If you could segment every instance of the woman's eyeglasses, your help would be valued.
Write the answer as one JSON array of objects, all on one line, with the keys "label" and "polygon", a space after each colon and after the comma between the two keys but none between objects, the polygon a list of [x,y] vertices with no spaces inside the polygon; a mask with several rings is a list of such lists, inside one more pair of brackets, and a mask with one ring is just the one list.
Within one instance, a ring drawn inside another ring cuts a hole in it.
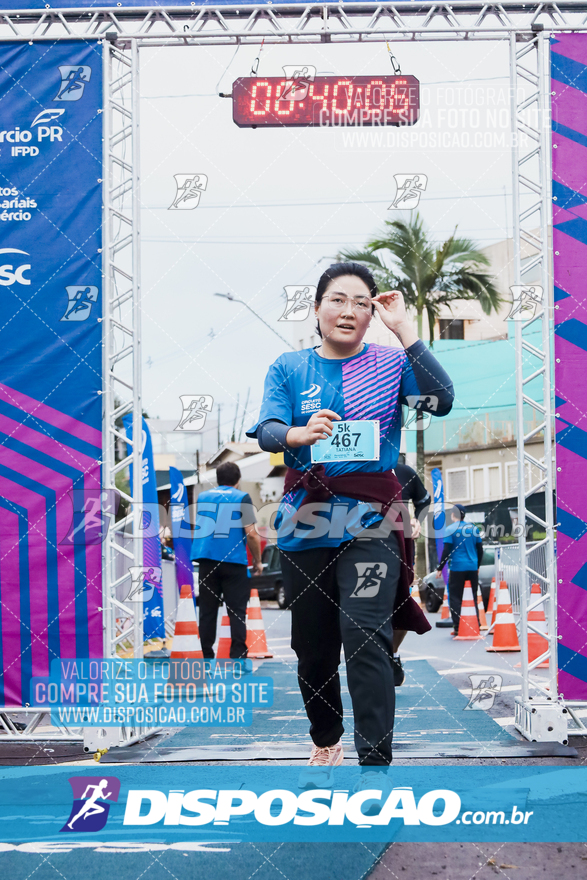
[{"label": "woman's eyeglasses", "polygon": [[338,294],[330,294],[324,297],[330,307],[338,311],[342,311],[346,307],[350,306],[356,308],[358,312],[366,312],[372,308],[371,299],[368,297],[348,297]]}]

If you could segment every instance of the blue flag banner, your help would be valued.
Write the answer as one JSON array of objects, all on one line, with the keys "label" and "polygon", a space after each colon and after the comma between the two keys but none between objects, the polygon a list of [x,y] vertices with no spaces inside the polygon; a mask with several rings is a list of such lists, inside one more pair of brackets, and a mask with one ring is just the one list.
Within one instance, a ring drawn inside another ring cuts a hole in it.
[{"label": "blue flag banner", "polygon": [[[99,767],[3,767],[0,783],[0,817],[3,843],[52,840],[67,846],[89,846],[98,841],[202,842],[231,844],[263,842],[353,842],[367,846],[380,842],[403,841],[426,842],[585,842],[585,810],[587,806],[587,767],[507,766],[394,767],[389,780],[384,776],[368,790],[353,791],[360,778],[360,767],[335,767],[332,778],[320,788],[299,788],[300,766],[147,766],[110,763]],[[227,875],[207,871],[209,878]]]},{"label": "blue flag banner", "polygon": [[184,516],[188,508],[188,495],[181,472],[174,467],[169,467],[170,479],[170,508],[177,583],[180,591],[183,585],[189,585],[193,592],[193,572],[190,558],[191,542],[189,523],[184,521]]},{"label": "blue flag banner", "polygon": [[[160,526],[157,489],[150,432],[146,421],[142,417],[143,513],[143,549],[144,585],[153,587],[153,591],[145,590],[144,609],[144,638],[165,637],[163,606],[162,569],[161,545],[159,531]],[[133,440],[132,413],[122,417],[127,439]],[[133,490],[133,465],[129,467],[131,494]],[[132,446],[127,444],[128,455],[132,454]]]},{"label": "blue flag banner", "polygon": [[28,702],[31,675],[46,675],[52,658],[103,656],[101,553],[103,519],[101,512],[102,405],[102,303],[102,47],[95,42],[64,40],[33,43],[0,42],[0,637],[0,704],[18,705]]},{"label": "blue flag banner", "polygon": [[[444,544],[443,537],[446,518],[444,508],[444,500],[443,481],[441,469],[433,468],[431,472],[431,476],[433,488],[433,522],[438,560],[440,562],[442,555]],[[443,572],[446,582],[446,565]]]}]

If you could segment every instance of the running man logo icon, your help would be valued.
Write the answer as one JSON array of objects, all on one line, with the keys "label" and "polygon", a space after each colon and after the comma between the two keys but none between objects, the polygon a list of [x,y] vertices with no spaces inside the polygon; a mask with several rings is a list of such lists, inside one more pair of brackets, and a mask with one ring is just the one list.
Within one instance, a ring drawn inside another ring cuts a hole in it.
[{"label": "running man logo icon", "polygon": [[353,592],[349,598],[373,598],[378,594],[382,580],[385,579],[387,572],[387,564],[380,562],[370,563],[355,563],[358,577],[357,583]]},{"label": "running man logo icon", "polygon": [[85,321],[89,318],[93,304],[98,300],[98,287],[89,285],[78,285],[76,286],[67,286],[66,290],[68,298],[68,303],[64,314],[60,321],[75,322]]},{"label": "running man logo icon", "polygon": [[471,693],[469,701],[465,709],[478,710],[487,710],[492,708],[496,696],[500,693],[503,679],[501,675],[497,674],[474,674],[468,676],[471,684]]},{"label": "running man logo icon", "polygon": [[280,101],[301,101],[305,100],[308,94],[310,83],[314,81],[316,74],[316,67],[312,66],[301,66],[290,65],[282,67],[287,81],[279,98]]},{"label": "running man logo icon", "polygon": [[200,201],[201,193],[207,189],[208,176],[204,174],[175,174],[174,177],[176,185],[176,194],[174,200],[167,210],[192,210],[197,207]]},{"label": "running man logo icon", "polygon": [[427,188],[428,176],[423,174],[397,174],[393,176],[396,183],[396,195],[388,210],[394,209],[409,210],[416,208],[419,203],[421,195]]},{"label": "running man logo icon", "polygon": [[543,298],[543,288],[537,285],[533,286],[523,285],[514,285],[509,288],[512,294],[512,305],[506,320],[525,321],[535,316],[537,307],[542,304]]},{"label": "running man logo icon", "polygon": [[70,528],[65,536],[59,543],[73,545],[94,545],[99,544],[105,539],[109,529],[110,517],[115,515],[119,507],[121,495],[117,490],[101,489],[73,489],[68,493],[72,501],[72,520]]},{"label": "running man logo icon", "polygon": [[108,801],[116,803],[119,797],[121,784],[117,777],[109,776],[79,776],[68,778],[72,789],[74,800],[70,815],[66,823],[59,831],[64,832],[96,832],[101,830],[105,827],[111,805]]},{"label": "running man logo icon", "polygon": [[402,406],[402,427],[404,430],[415,431],[419,429],[424,430],[431,424],[432,415],[428,412],[424,412],[404,406]]},{"label": "running man logo icon", "polygon": [[156,586],[160,587],[162,582],[162,571],[161,567],[146,566],[132,566],[128,568],[131,576],[131,585],[125,601],[136,602],[147,602],[151,600]]},{"label": "running man logo icon", "polygon": [[308,285],[308,286],[291,285],[284,287],[287,299],[283,314],[278,320],[283,321],[296,322],[305,320],[309,315],[315,299],[316,287]]},{"label": "running man logo icon", "polygon": [[77,101],[83,96],[86,84],[89,83],[91,76],[91,67],[80,65],[64,65],[58,67],[61,77],[61,84],[54,101]]},{"label": "running man logo icon", "polygon": [[431,424],[431,412],[437,410],[438,404],[438,398],[434,395],[406,395],[407,406],[402,405],[402,428],[412,431],[420,429],[424,430]]},{"label": "running man logo icon", "polygon": [[212,410],[213,404],[213,397],[209,395],[181,395],[180,400],[182,407],[182,415],[178,424],[174,430],[178,431],[195,432],[199,431],[203,429],[208,415]]}]

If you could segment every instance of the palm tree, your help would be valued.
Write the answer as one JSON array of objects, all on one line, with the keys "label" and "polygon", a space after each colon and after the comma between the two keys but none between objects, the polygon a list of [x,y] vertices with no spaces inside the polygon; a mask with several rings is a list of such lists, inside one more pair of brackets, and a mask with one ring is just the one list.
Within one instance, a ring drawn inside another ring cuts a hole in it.
[{"label": "palm tree", "polygon": [[[434,327],[442,306],[446,306],[452,312],[452,305],[457,301],[477,300],[486,314],[498,309],[503,300],[494,284],[494,278],[482,268],[490,265],[489,260],[471,239],[456,237],[456,231],[443,243],[438,245],[431,241],[418,212],[407,220],[384,221],[387,228],[378,236],[368,241],[363,250],[343,250],[336,257],[340,260],[350,260],[366,264],[374,275],[379,291],[396,289],[401,291],[408,308],[416,311],[418,335],[422,337],[424,312],[428,321],[431,348],[434,340]],[[418,416],[416,421],[417,441],[417,471],[423,482],[425,475],[423,416]],[[423,569],[422,552],[418,552],[418,574]]]},{"label": "palm tree", "polygon": [[[367,242],[364,251],[345,250],[336,255],[338,259],[351,260],[367,264],[374,276],[380,291],[398,289],[403,293],[407,307],[416,310],[418,333],[421,338],[423,329],[423,314],[427,315],[431,347],[434,340],[434,327],[442,306],[447,306],[451,312],[453,302],[477,299],[486,315],[497,309],[503,300],[494,284],[494,278],[481,267],[490,265],[489,260],[470,239],[456,237],[456,231],[441,245],[434,244],[429,238],[420,216],[417,212],[408,222],[402,220],[384,221],[387,228],[381,235]],[[391,256],[391,266],[383,258],[386,251]],[[375,252],[384,252],[381,256]]]}]

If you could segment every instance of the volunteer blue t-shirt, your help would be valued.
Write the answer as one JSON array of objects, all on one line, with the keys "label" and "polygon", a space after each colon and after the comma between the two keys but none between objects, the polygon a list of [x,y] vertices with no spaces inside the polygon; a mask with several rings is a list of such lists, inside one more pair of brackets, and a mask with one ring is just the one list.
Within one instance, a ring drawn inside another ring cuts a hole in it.
[{"label": "volunteer blue t-shirt", "polygon": [[197,499],[196,523],[190,558],[196,560],[204,558],[224,562],[247,564],[245,526],[253,524],[256,520],[250,495],[233,487],[223,485],[202,492]]},{"label": "volunteer blue t-shirt", "polygon": [[[335,411],[342,419],[380,420],[380,458],[376,461],[330,462],[324,465],[327,476],[359,472],[377,473],[391,470],[397,463],[401,432],[401,404],[407,403],[406,397],[420,394],[406,351],[370,343],[356,355],[341,360],[323,358],[313,349],[284,353],[270,367],[265,381],[263,401],[258,423],[246,433],[254,438],[260,424],[274,419],[291,426],[305,426],[314,412],[324,409]],[[305,489],[298,489],[284,496],[274,523],[279,547],[288,550],[300,550],[318,547],[335,547],[355,536],[361,527],[376,521],[373,505],[343,496],[333,496],[329,503],[330,515],[317,509],[314,515],[304,507],[304,518],[309,522],[296,522],[293,518],[306,494]],[[285,450],[284,459],[287,466],[303,471],[311,467],[311,446]]]},{"label": "volunteer blue t-shirt", "polygon": [[448,568],[453,571],[475,571],[479,568],[477,546],[482,544],[479,528],[472,523],[461,521],[448,525],[444,539],[444,545],[450,546],[450,555],[448,561]]}]

